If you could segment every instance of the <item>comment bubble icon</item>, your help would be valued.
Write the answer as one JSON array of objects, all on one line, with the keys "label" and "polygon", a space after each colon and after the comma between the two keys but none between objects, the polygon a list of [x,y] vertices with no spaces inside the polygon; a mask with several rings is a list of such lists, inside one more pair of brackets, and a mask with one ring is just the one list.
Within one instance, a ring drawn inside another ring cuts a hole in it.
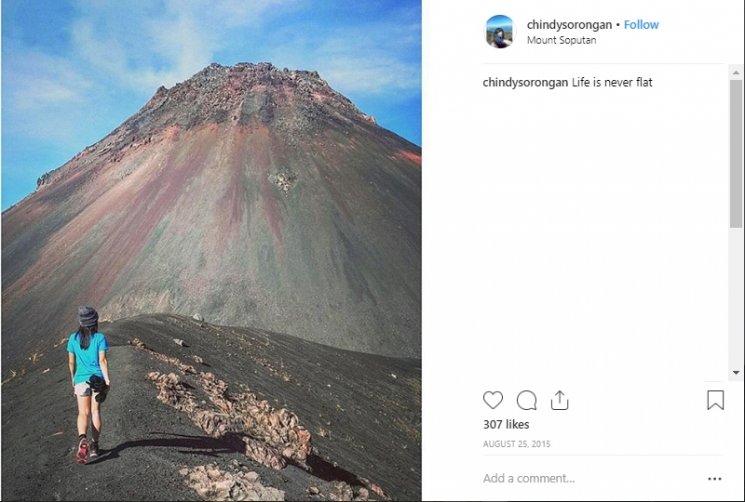
[{"label": "comment bubble icon", "polygon": [[519,408],[526,411],[533,410],[537,410],[537,398],[534,392],[527,390],[522,390],[517,396],[517,404]]}]

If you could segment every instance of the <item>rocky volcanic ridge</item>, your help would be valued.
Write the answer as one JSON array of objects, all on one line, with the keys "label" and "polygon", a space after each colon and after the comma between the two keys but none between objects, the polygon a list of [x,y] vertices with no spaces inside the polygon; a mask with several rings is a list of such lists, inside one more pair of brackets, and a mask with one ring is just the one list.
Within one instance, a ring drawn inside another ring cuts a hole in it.
[{"label": "rocky volcanic ridge", "polygon": [[221,469],[215,464],[209,464],[192,468],[184,467],[178,473],[186,477],[186,483],[202,500],[223,501],[285,501],[285,492],[275,488],[265,486],[261,483],[259,475],[243,466],[243,470],[228,471]]},{"label": "rocky volcanic ridge", "polygon": [[[303,464],[311,451],[311,434],[299,424],[297,416],[285,409],[275,410],[266,400],[260,400],[251,392],[240,393],[233,396],[228,395],[228,385],[210,372],[197,372],[193,366],[186,365],[175,359],[150,351],[154,357],[174,365],[185,374],[198,375],[197,385],[218,410],[209,410],[202,407],[194,393],[190,389],[196,388],[175,373],[163,374],[156,372],[149,373],[147,378],[154,383],[159,390],[158,399],[172,407],[187,414],[200,428],[213,437],[222,437],[229,433],[236,433],[240,435],[239,440],[245,443],[246,456],[264,465],[280,470],[286,466],[286,459]],[[134,339],[132,344],[142,349],[147,350],[139,339]]]},{"label": "rocky volcanic ridge", "polygon": [[[228,470],[221,469],[214,463],[193,468],[183,467],[178,473],[186,477],[186,483],[202,500],[219,501],[281,501],[285,500],[285,493],[281,490],[263,485],[258,474],[249,470],[246,465]],[[324,493],[316,486],[309,487],[306,492],[310,499],[336,501],[368,501],[376,499],[370,497],[370,491],[363,487],[358,487],[354,489],[342,481],[335,481],[330,483],[330,489]]]},{"label": "rocky volcanic ridge", "polygon": [[[306,462],[312,451],[310,432],[299,423],[299,418],[287,409],[275,409],[265,400],[260,400],[246,387],[242,393],[234,394],[228,393],[228,384],[210,372],[198,372],[193,366],[185,364],[177,358],[167,356],[150,349],[136,337],[129,343],[156,359],[174,365],[183,374],[152,372],[148,373],[147,379],[154,383],[159,392],[156,399],[184,413],[199,427],[210,436],[224,440],[237,451],[241,451],[251,460],[277,470],[285,468],[288,461],[307,470],[311,470]],[[232,474],[221,471],[215,466],[202,466],[192,470],[186,469],[179,472],[188,478],[188,483],[199,495],[208,500],[274,500],[270,497],[283,497],[283,492],[271,488],[265,489],[258,481],[258,474]],[[358,477],[361,482],[366,482],[366,487],[358,486],[354,488],[342,481],[335,481],[328,500],[347,501],[368,501],[371,491],[382,500],[389,500],[380,486]],[[205,400],[200,400],[195,393],[199,388],[216,409],[207,409]],[[320,495],[320,490],[311,490],[308,495]],[[244,498],[258,495],[263,498]],[[182,339],[175,342],[183,346]],[[194,377],[187,381],[187,375]]]}]

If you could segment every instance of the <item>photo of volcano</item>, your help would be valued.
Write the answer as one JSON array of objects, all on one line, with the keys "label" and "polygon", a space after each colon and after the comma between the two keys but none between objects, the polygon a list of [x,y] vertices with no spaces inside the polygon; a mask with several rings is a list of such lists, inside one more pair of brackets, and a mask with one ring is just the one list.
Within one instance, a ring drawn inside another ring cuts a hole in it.
[{"label": "photo of volcano", "polygon": [[[158,87],[136,112],[96,143],[80,147],[69,161],[38,176],[34,191],[2,212],[2,499],[9,500],[405,500],[421,498],[421,147],[382,126],[324,79],[323,68],[286,68],[274,62],[209,63],[183,79]],[[94,305],[108,341],[112,387],[102,408],[101,456],[83,466],[74,462],[76,404],[70,384],[65,348],[68,336],[77,329],[75,314],[79,305]],[[6,32],[10,31],[3,12],[3,74],[6,81]],[[3,186],[13,183],[3,154]]]}]

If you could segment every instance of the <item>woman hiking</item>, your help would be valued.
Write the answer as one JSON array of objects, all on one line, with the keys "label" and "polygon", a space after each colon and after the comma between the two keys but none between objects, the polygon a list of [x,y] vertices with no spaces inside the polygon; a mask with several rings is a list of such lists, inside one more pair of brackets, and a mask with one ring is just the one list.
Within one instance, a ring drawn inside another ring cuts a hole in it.
[{"label": "woman hiking", "polygon": [[[85,463],[98,456],[98,442],[102,425],[100,406],[105,397],[110,385],[109,371],[106,352],[109,348],[105,334],[98,332],[98,313],[92,307],[83,306],[78,309],[79,328],[76,332],[71,334],[67,343],[68,363],[78,407],[77,428],[79,434],[76,461],[80,463]],[[89,415],[92,423],[91,441],[88,441],[87,435]]]}]

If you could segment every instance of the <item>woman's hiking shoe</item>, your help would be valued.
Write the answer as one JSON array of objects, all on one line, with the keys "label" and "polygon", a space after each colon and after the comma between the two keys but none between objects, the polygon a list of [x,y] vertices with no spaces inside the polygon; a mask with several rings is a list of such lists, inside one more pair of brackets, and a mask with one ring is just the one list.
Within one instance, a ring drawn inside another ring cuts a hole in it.
[{"label": "woman's hiking shoe", "polygon": [[98,441],[92,441],[90,442],[89,455],[89,459],[93,459],[97,457],[98,457],[99,453]]},{"label": "woman's hiking shoe", "polygon": [[79,447],[77,452],[76,459],[77,463],[84,464],[88,462],[89,458],[90,451],[90,446],[86,438],[82,438],[79,443]]}]

